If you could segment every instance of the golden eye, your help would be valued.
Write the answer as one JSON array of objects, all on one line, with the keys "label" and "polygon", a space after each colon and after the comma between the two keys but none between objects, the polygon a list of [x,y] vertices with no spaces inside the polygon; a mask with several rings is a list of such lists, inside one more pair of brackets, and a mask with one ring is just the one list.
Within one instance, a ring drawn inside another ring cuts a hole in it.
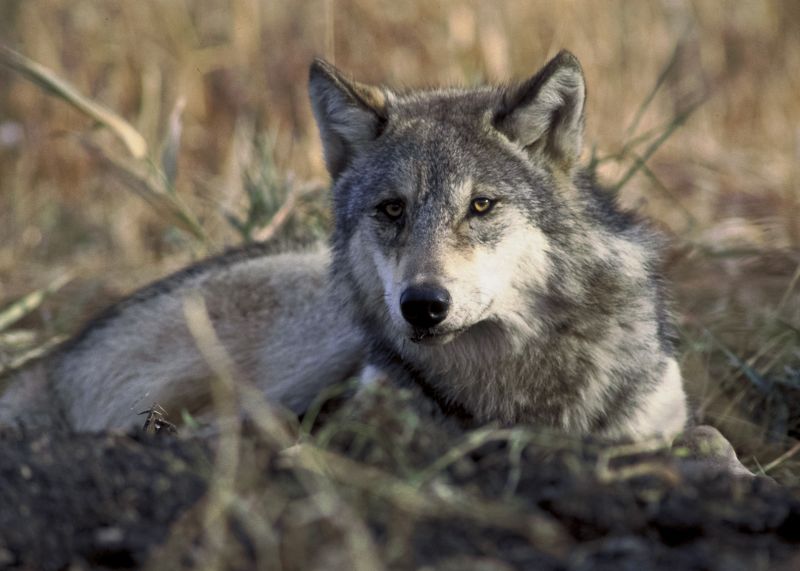
[{"label": "golden eye", "polygon": [[496,202],[492,200],[484,197],[480,197],[472,200],[471,205],[471,211],[475,214],[482,215],[487,213],[491,210],[495,203]]},{"label": "golden eye", "polygon": [[383,212],[391,219],[398,219],[403,214],[404,208],[402,203],[398,202],[386,202],[382,207]]}]

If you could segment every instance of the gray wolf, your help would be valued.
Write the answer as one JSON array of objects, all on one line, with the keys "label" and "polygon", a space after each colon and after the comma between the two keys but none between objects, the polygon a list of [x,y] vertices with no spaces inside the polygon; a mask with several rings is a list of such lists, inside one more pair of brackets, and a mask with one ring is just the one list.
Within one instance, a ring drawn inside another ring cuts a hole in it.
[{"label": "gray wolf", "polygon": [[563,51],[528,81],[511,87],[400,92],[354,83],[322,61],[313,64],[309,89],[333,183],[335,229],[332,240],[332,283],[368,342],[369,378],[384,376],[419,388],[453,412],[480,421],[541,423],[575,433],[634,438],[681,431],[688,416],[658,264],[658,238],[645,224],[621,210],[578,164],[582,145],[586,89],[581,68],[575,56]]},{"label": "gray wolf", "polygon": [[181,299],[192,291],[203,296],[219,338],[241,374],[274,401],[300,413],[324,386],[360,372],[364,384],[382,378],[414,389],[466,423],[498,422],[548,425],[572,433],[636,439],[682,431],[687,420],[687,408],[658,261],[658,236],[643,222],[620,208],[580,165],[586,92],[582,69],[574,56],[562,51],[529,80],[508,86],[400,91],[355,82],[321,59],[311,65],[309,92],[333,186],[334,230],[329,249],[273,255],[239,252],[196,266],[131,296],[53,354],[12,379],[0,403],[0,420],[22,415],[42,418],[81,430],[126,428],[140,421],[135,414],[154,400],[166,408],[193,412],[207,406],[210,372],[185,324]]}]

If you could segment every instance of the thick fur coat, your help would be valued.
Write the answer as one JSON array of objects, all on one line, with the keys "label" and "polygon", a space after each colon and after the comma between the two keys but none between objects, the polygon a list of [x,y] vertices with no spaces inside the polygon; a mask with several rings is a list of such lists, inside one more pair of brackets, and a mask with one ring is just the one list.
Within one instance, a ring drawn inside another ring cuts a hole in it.
[{"label": "thick fur coat", "polygon": [[271,255],[252,250],[226,255],[184,271],[139,292],[113,308],[53,354],[12,378],[0,400],[0,423],[16,420],[88,430],[127,428],[141,421],[137,414],[155,401],[169,409],[197,413],[208,408],[210,370],[185,323],[184,299],[188,295],[202,295],[217,335],[242,377],[272,399],[300,413],[325,386],[361,372],[364,383],[381,377],[413,388],[465,422],[531,423],[555,427],[577,434],[639,438],[682,431],[687,419],[685,397],[674,353],[670,322],[658,268],[658,239],[646,225],[617,207],[614,198],[580,168],[586,91],[580,66],[572,54],[563,51],[531,79],[514,86],[400,92],[356,83],[320,59],[311,66],[309,90],[333,184],[335,229],[329,250]]}]

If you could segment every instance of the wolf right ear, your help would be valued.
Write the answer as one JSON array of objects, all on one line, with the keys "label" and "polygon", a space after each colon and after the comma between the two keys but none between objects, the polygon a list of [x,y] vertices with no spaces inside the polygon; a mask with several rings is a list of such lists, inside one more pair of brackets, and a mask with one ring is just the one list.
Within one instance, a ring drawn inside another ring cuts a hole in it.
[{"label": "wolf right ear", "polygon": [[320,132],[326,164],[331,176],[335,179],[365,145],[377,138],[383,130],[387,120],[387,105],[388,93],[381,88],[362,84],[348,79],[332,65],[317,57],[310,67],[309,82],[309,93],[313,112]]},{"label": "wolf right ear", "polygon": [[533,77],[515,88],[509,89],[504,95],[500,108],[495,111],[493,123],[504,135],[533,154],[545,154],[566,170],[570,170],[580,158],[583,136],[585,91],[585,83],[581,67],[576,57],[568,51],[561,51]]}]

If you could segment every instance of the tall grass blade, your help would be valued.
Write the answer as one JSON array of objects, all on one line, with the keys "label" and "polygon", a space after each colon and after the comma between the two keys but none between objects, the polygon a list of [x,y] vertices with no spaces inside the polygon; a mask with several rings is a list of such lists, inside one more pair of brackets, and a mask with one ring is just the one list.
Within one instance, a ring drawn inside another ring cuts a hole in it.
[{"label": "tall grass blade", "polygon": [[37,346],[29,349],[14,357],[7,363],[0,365],[0,377],[9,372],[20,369],[30,362],[48,353],[52,349],[67,339],[66,336],[59,335],[49,339]]},{"label": "tall grass blade", "polygon": [[612,188],[613,191],[618,191],[624,187],[630,180],[646,163],[660,147],[678,128],[682,126],[691,115],[705,100],[705,98],[700,98],[674,117],[663,133],[652,142],[641,156],[636,158],[633,164]]},{"label": "tall grass blade", "polygon": [[30,313],[39,307],[46,297],[59,289],[72,278],[68,273],[59,277],[46,287],[36,291],[29,293],[0,312],[0,331],[5,330],[17,321]]},{"label": "tall grass blade", "polygon": [[169,222],[192,236],[205,245],[208,244],[208,237],[197,219],[176,194],[166,192],[162,188],[163,182],[142,172],[139,168],[123,160],[110,155],[88,139],[82,138],[81,142],[92,155],[101,160],[112,173],[130,189],[148,203],[155,211]]},{"label": "tall grass blade", "polygon": [[19,73],[46,91],[70,104],[78,110],[107,128],[123,142],[133,157],[141,159],[147,155],[148,147],[146,140],[132,125],[115,113],[79,93],[77,89],[44,66],[35,62],[4,45],[0,44],[0,63]]},{"label": "tall grass blade", "polygon": [[186,101],[185,97],[180,97],[173,108],[169,118],[168,131],[163,142],[161,156],[161,166],[167,185],[167,190],[173,193],[178,171],[178,157],[181,143],[182,123],[182,114],[186,105]]},{"label": "tall grass blade", "polygon": [[683,41],[679,41],[676,45],[666,65],[662,70],[653,87],[638,109],[631,123],[625,131],[625,138],[632,136],[636,131],[644,115],[660,89],[675,66],[677,62],[683,45]]},{"label": "tall grass blade", "polygon": [[737,368],[752,385],[763,395],[769,395],[772,389],[772,383],[766,379],[731,350],[724,344],[709,330],[704,328],[709,336],[726,357],[731,365]]}]

